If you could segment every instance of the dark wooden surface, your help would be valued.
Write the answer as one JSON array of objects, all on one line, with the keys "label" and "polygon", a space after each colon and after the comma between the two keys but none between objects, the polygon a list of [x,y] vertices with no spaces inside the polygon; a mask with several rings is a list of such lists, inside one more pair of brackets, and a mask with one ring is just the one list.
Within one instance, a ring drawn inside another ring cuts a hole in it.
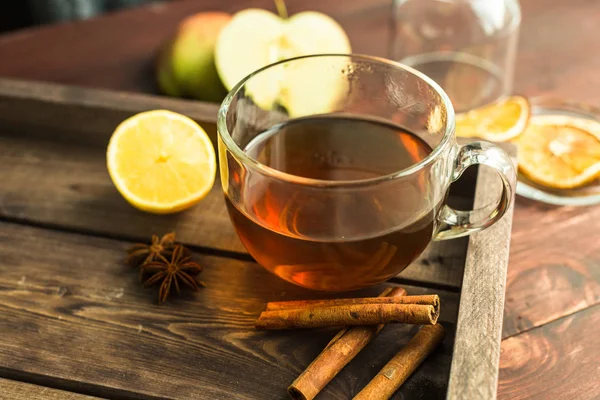
[{"label": "dark wooden surface", "polygon": [[[208,287],[195,294],[185,294],[161,307],[156,306],[151,289],[142,289],[136,272],[123,265],[123,255],[130,242],[0,222],[0,253],[3,259],[0,278],[0,330],[3,340],[0,350],[0,374],[5,377],[108,398],[135,398],[228,399],[235,395],[237,399],[262,399],[285,398],[287,386],[330,340],[336,330],[280,332],[261,332],[252,327],[266,301],[306,298],[308,292],[276,278],[254,263],[200,254],[195,257],[205,268],[202,278]],[[327,387],[322,398],[345,399],[348,394],[356,394],[416,331],[416,327],[399,324],[386,328],[377,339]],[[449,335],[442,348],[399,392],[422,398],[437,398],[446,391],[454,330],[458,301],[458,293],[437,290],[444,305],[440,320],[446,325]],[[348,295],[371,296],[382,291],[382,285]],[[432,293],[432,290],[403,285],[410,294]]]},{"label": "dark wooden surface", "polygon": [[16,399],[39,400],[97,400],[97,397],[87,396],[72,392],[54,389],[52,388],[6,379],[0,378],[0,399],[12,400]]},{"label": "dark wooden surface", "polygon": [[[106,140],[123,115],[157,107],[166,101],[159,97],[0,79],[0,162],[5,178],[0,194],[3,201],[0,211],[0,277],[0,308],[7,310],[0,330],[6,340],[0,347],[0,376],[54,388],[110,398],[269,398],[285,396],[285,386],[334,333],[327,329],[298,344],[304,334],[282,335],[260,333],[253,329],[253,322],[266,301],[324,295],[289,286],[261,270],[240,247],[228,221],[219,184],[200,205],[181,215],[155,216],[137,212],[123,201],[113,188],[104,167]],[[495,393],[498,359],[474,351],[470,341],[454,341],[454,331],[462,326],[463,336],[477,335],[487,342],[479,350],[497,355],[500,351],[500,309],[505,267],[497,270],[500,276],[489,275],[489,288],[482,279],[463,280],[463,271],[482,272],[480,258],[506,267],[507,250],[500,251],[497,245],[474,245],[466,239],[434,243],[408,270],[392,280],[414,294],[440,292],[444,305],[441,318],[448,330],[443,349],[430,359],[394,398],[410,397],[439,398],[449,393],[448,399],[462,398],[461,393]],[[123,265],[124,250],[135,240],[146,240],[150,232],[163,232],[176,230],[181,240],[199,251],[200,261],[216,277],[205,279],[210,288],[170,304],[174,307],[159,309],[140,286],[135,272]],[[381,366],[389,357],[388,348],[405,343],[414,329],[408,326],[391,328],[372,349],[377,353],[366,352],[322,394],[324,398],[346,398],[362,387],[372,372],[363,370],[365,363]],[[472,207],[476,174],[468,172],[451,194],[451,203],[462,208]],[[204,122],[214,106],[190,108],[191,102],[170,99],[168,106]],[[478,239],[508,246],[510,218],[495,229],[478,234]],[[458,359],[464,362],[451,368],[464,378],[474,366],[480,366],[482,380],[459,379],[460,385],[449,385],[450,363]],[[184,342],[176,348],[155,339],[167,329],[185,330]],[[262,374],[249,374],[234,385],[220,386],[221,377],[244,370],[250,365]],[[458,317],[459,294],[479,299],[480,306],[467,305]],[[264,374],[281,377],[263,386]],[[178,379],[164,378],[172,370],[182,371]],[[382,287],[362,291],[362,295],[375,295]],[[478,178],[478,188],[486,185],[485,173]],[[289,352],[302,354],[289,363]],[[476,307],[480,315],[474,319],[470,314]],[[257,356],[247,363],[244,353]],[[262,355],[264,347],[269,347],[269,357]],[[149,369],[157,373],[131,373]],[[81,371],[77,365],[94,365]],[[27,384],[21,391],[28,393],[31,387]],[[479,194],[474,201],[487,201]],[[12,383],[12,393],[19,385]]]},{"label": "dark wooden surface", "polygon": [[[510,263],[508,272],[499,389],[499,398],[539,398],[590,399],[600,397],[600,386],[597,382],[600,348],[597,338],[598,308],[600,295],[600,207],[577,208],[545,206],[519,198],[515,206]],[[194,11],[218,8],[237,10],[249,4],[270,7],[270,1],[247,1],[227,2],[205,0],[201,1],[184,1],[132,10],[86,22],[27,30],[0,37],[0,76],[24,78],[134,91],[154,92],[151,77],[153,55],[159,45],[171,32],[180,18]],[[523,18],[514,91],[528,95],[547,94],[600,104],[600,54],[597,42],[600,27],[600,2],[593,0],[522,0]],[[349,33],[355,51],[385,56],[389,1],[346,0],[343,7],[333,1],[287,1],[291,12],[308,9],[325,11],[340,21]],[[16,219],[24,217],[23,202],[4,194],[0,203],[3,213],[13,213]],[[68,188],[68,174],[77,172],[65,165],[65,179],[60,193],[68,199],[70,190],[104,190],[93,185]],[[35,153],[21,161],[25,190],[28,175],[37,171],[31,166],[40,162]],[[51,303],[29,305],[34,309],[52,310]],[[51,218],[55,211],[42,208],[40,212]],[[30,190],[29,194],[43,203],[44,198]],[[43,354],[28,354],[30,358],[43,360]],[[12,151],[25,151],[15,143]],[[93,209],[93,204],[84,204],[79,207]],[[85,312],[94,307],[83,307],[77,312]],[[112,380],[112,390],[120,390]]]}]

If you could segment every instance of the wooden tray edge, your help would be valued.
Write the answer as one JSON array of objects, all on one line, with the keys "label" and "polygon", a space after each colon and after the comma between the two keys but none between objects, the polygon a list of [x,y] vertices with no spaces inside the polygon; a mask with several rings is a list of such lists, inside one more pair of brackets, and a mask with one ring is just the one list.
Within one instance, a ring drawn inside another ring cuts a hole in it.
[{"label": "wooden tray edge", "polygon": [[[514,202],[503,218],[491,227],[482,232],[470,236],[468,245],[462,284],[452,360],[447,396],[447,400],[472,399],[496,399],[498,379],[505,292]],[[499,179],[495,171],[484,167],[479,170],[475,195],[474,208],[480,208],[496,201],[497,192],[489,189],[495,185],[499,185]],[[516,149],[514,145],[504,144],[500,146],[511,156],[516,165]]]},{"label": "wooden tray edge", "polygon": [[[107,142],[116,126],[125,117],[144,111],[156,109],[166,109],[186,115],[193,119],[204,128],[215,146],[217,142],[216,123],[219,104],[191,100],[179,99],[162,96],[83,87],[0,77],[0,116],[4,122],[24,120],[37,127],[55,126],[57,120],[68,129],[71,124],[76,128],[78,133],[86,135],[87,140]],[[97,116],[97,110],[112,110],[115,117],[109,121],[103,120],[101,131],[93,130],[94,125],[85,119]],[[87,110],[83,116],[79,117],[81,110]]]}]

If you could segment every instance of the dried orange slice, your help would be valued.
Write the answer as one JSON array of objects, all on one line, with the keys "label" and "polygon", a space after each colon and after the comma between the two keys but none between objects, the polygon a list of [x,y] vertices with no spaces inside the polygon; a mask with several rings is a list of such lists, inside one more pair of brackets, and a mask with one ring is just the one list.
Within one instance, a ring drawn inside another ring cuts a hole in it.
[{"label": "dried orange slice", "polygon": [[107,165],[110,176],[118,191],[134,206],[142,210],[155,213],[169,213],[183,210],[199,202],[212,188],[216,173],[216,159],[213,145],[206,133],[196,122],[185,116],[167,110],[154,110],[135,115],[124,121],[117,127],[110,140],[107,151]]},{"label": "dried orange slice", "polygon": [[499,100],[491,104],[465,112],[456,116],[456,134],[460,137],[478,137],[489,141],[500,142],[511,140],[521,134],[526,127],[530,114],[530,105],[526,98],[519,96],[511,96]]},{"label": "dried orange slice", "polygon": [[524,174],[533,181],[548,187],[564,189],[580,187],[594,180],[600,176],[600,123],[582,118],[554,115],[542,115],[532,117],[526,130],[514,141],[518,148],[519,167]]}]

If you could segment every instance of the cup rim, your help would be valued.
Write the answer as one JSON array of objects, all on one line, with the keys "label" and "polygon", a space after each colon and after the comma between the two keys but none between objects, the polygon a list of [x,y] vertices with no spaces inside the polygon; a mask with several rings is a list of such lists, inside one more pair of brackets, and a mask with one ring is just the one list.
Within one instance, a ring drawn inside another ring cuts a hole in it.
[{"label": "cup rim", "polygon": [[[324,187],[335,187],[364,186],[397,179],[411,175],[419,171],[436,160],[444,150],[453,137],[455,122],[455,116],[452,104],[447,94],[438,84],[426,75],[413,68],[398,62],[380,57],[360,54],[328,53],[302,56],[283,60],[270,64],[251,73],[238,82],[225,97],[218,111],[217,120],[217,131],[228,150],[245,166],[266,176],[287,182],[309,186]],[[268,69],[284,63],[309,58],[331,58],[333,57],[355,59],[386,64],[408,72],[418,77],[428,85],[439,95],[446,110],[446,127],[442,138],[433,150],[422,160],[406,168],[373,178],[350,180],[328,180],[309,178],[287,173],[268,166],[247,155],[235,141],[227,128],[226,118],[231,102],[245,84],[253,77]]]}]

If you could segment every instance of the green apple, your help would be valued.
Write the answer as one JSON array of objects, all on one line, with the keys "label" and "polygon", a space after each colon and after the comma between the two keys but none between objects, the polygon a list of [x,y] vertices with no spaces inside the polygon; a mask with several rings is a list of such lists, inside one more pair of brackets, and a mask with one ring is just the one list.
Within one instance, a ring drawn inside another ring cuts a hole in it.
[{"label": "green apple", "polygon": [[159,55],[156,72],[158,85],[165,94],[178,97],[188,97],[207,101],[220,102],[227,93],[221,82],[215,67],[214,56],[215,45],[220,31],[230,22],[231,18],[229,14],[221,12],[204,12],[190,16],[181,22],[174,37],[163,46]]},{"label": "green apple", "polygon": [[[235,14],[230,22],[220,33],[215,48],[215,61],[217,70],[225,87],[229,90],[243,78],[254,71],[275,62],[294,57],[313,54],[340,53],[346,54],[352,52],[347,36],[341,26],[331,18],[321,13],[308,11],[299,13],[289,18],[281,17],[263,9],[248,9]],[[268,73],[261,73],[247,82],[246,92],[258,106],[268,110],[276,104],[286,107],[289,114],[294,117],[329,111],[345,88],[346,81],[340,74],[341,65],[332,66],[330,73],[324,72],[323,61],[312,59],[270,69]],[[314,95],[317,89],[320,96]]]}]

